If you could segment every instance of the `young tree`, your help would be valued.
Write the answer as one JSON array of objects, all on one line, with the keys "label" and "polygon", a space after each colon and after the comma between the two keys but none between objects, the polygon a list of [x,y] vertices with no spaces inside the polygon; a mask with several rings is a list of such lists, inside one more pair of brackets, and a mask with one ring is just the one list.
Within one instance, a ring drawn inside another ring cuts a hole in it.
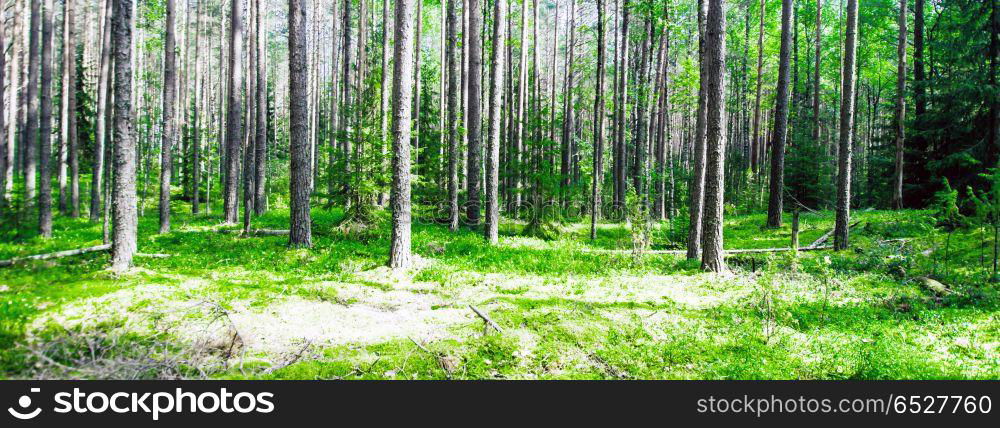
[{"label": "young tree", "polygon": [[467,172],[466,176],[467,184],[467,201],[466,208],[469,224],[478,226],[480,215],[480,176],[482,168],[481,100],[482,46],[480,42],[482,35],[482,7],[481,0],[468,0],[469,8],[469,32],[467,40],[469,40],[468,91],[466,122],[468,143]]},{"label": "young tree", "polygon": [[177,81],[176,76],[175,11],[175,0],[166,0],[163,72],[164,79],[162,100],[163,104],[161,147],[161,169],[160,180],[159,213],[160,222],[159,233],[168,233],[170,229],[170,220],[171,182],[173,142],[176,137],[176,125],[175,114]]},{"label": "young tree", "polygon": [[[132,105],[132,68],[128,66],[115,66],[114,71],[114,164],[113,221],[112,267],[114,271],[121,272],[131,267],[137,244],[136,167],[136,150],[131,113]],[[132,45],[132,7],[131,0],[113,0],[113,16],[114,60],[116,65],[131,65]]]},{"label": "young tree", "polygon": [[308,133],[308,66],[307,61],[305,0],[289,0],[288,26],[289,32],[289,94],[291,175],[290,186],[290,235],[289,246],[294,247],[311,247],[310,191],[311,161]]},{"label": "young tree", "polygon": [[388,266],[392,268],[408,268],[412,265],[411,242],[411,205],[410,160],[411,110],[414,63],[406,59],[413,58],[415,48],[414,43],[415,33],[413,16],[414,12],[414,2],[423,0],[396,0],[395,9],[395,32],[394,55],[398,60],[394,62],[393,79],[393,148],[392,167],[393,171],[391,192],[392,226]]},{"label": "young tree", "polygon": [[897,72],[895,118],[895,165],[891,205],[895,209],[903,209],[903,179],[904,157],[905,123],[906,58],[907,40],[907,9],[906,0],[899,0],[898,27],[897,60]]},{"label": "young tree", "polygon": [[596,25],[597,35],[597,70],[594,111],[594,158],[591,206],[591,227],[590,236],[591,240],[596,240],[597,222],[601,205],[601,183],[603,175],[604,138],[605,126],[604,100],[603,95],[605,88],[605,64],[606,60],[605,33],[605,8],[603,0],[597,0],[597,10],[598,16]]},{"label": "young tree", "polygon": [[791,24],[792,6],[792,0],[782,0],[782,16],[779,66],[774,115],[774,130],[772,144],[770,189],[768,209],[767,226],[773,228],[779,228],[782,223],[784,184],[785,144],[787,133],[789,106],[789,95],[790,67],[792,36],[793,29]]},{"label": "young tree", "polygon": [[501,127],[502,89],[504,84],[505,57],[504,52],[500,47],[506,38],[506,20],[503,14],[506,9],[505,0],[495,0],[493,13],[494,21],[494,27],[492,43],[492,64],[490,68],[490,82],[491,86],[488,119],[489,124],[486,157],[486,201],[485,238],[489,243],[494,244],[498,242],[499,207],[499,153]]},{"label": "young tree", "polygon": [[857,42],[858,8],[858,0],[847,0],[847,16],[844,52],[842,94],[840,114],[840,125],[836,215],[834,239],[834,250],[845,250],[849,245],[849,229],[851,193],[851,179],[855,97],[854,95],[856,74],[855,61]]},{"label": "young tree", "polygon": [[726,44],[724,0],[703,0],[709,3],[705,33],[705,51],[706,127],[706,164],[702,268],[709,271],[718,272],[725,270],[723,255],[723,229],[725,145],[725,81],[724,77]]},{"label": "young tree", "polygon": [[242,37],[244,5],[242,0],[231,0],[230,23],[230,33],[228,79],[228,108],[226,130],[226,171],[224,197],[224,216],[226,223],[236,223],[238,219],[238,187],[241,144],[244,136],[242,124],[243,62],[243,41]]},{"label": "young tree", "polygon": [[53,42],[53,0],[46,0],[42,20],[41,73],[40,116],[39,125],[40,131],[39,182],[39,231],[41,236],[47,238],[52,236],[52,202],[51,175],[52,168],[51,161],[52,115],[53,111],[52,88],[53,60],[52,48]]}]

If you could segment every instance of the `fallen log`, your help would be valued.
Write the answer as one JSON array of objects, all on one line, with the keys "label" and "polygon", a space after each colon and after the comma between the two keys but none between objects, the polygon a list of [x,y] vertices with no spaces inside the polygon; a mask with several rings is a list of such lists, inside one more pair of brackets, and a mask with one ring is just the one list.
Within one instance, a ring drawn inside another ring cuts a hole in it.
[{"label": "fallen log", "polygon": [[[826,242],[829,238],[835,231],[835,227],[823,235],[807,247],[805,248],[816,247],[821,245]],[[848,232],[852,228],[856,226],[862,222],[860,220],[848,225]]]},{"label": "fallen log", "polygon": [[[792,251],[792,247],[784,247],[780,248],[739,249],[724,250],[725,255],[745,253],[758,253],[783,252]],[[582,252],[609,254],[632,254],[631,250],[596,249],[587,249]],[[648,250],[642,254],[686,254],[686,250]],[[797,250],[802,251],[814,251],[832,249],[832,246],[823,246],[813,247],[802,247]]]},{"label": "fallen log", "polygon": [[[250,231],[250,235],[269,236],[285,236],[290,234],[290,230],[272,229],[254,229]],[[244,232],[242,230],[234,229],[222,229],[217,231],[220,233],[227,234],[241,234]]]},{"label": "fallen log", "polygon": [[49,253],[21,257],[17,257],[12,259],[0,261],[0,266],[9,266],[21,262],[31,260],[41,260],[66,257],[75,255],[108,250],[112,247],[109,243],[95,246]]}]

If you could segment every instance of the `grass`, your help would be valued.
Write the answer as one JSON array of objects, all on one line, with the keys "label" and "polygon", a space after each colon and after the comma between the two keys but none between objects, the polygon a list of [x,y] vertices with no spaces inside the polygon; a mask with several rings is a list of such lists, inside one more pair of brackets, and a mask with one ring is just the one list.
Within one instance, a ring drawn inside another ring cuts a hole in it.
[{"label": "grass", "polygon": [[[218,213],[191,216],[189,206],[179,200],[173,207],[171,234],[158,235],[156,210],[147,209],[139,224],[139,252],[171,254],[166,258],[137,257],[135,271],[119,276],[107,272],[108,254],[98,253],[0,267],[0,377],[156,378],[169,376],[253,379],[871,379],[1000,378],[1000,301],[996,284],[990,281],[991,234],[977,229],[960,230],[950,235],[935,228],[930,211],[856,211],[851,251],[743,255],[729,259],[734,272],[724,275],[701,273],[696,263],[674,255],[587,252],[591,249],[631,249],[628,226],[602,222],[597,239],[590,242],[588,224],[565,224],[557,239],[549,241],[519,236],[520,224],[504,222],[499,246],[486,246],[477,230],[448,231],[446,225],[414,224],[413,249],[421,258],[417,268],[400,276],[384,269],[390,238],[385,214],[364,236],[346,236],[335,228],[344,215],[340,210],[313,209],[313,249],[288,249],[282,236],[243,237],[215,232],[222,226]],[[32,235],[30,221],[9,224],[0,231],[0,259],[100,244],[101,225],[57,215],[51,240]],[[791,216],[780,229],[763,229],[764,214],[726,217],[725,248],[769,248],[789,245]],[[802,214],[800,243],[807,245],[834,226],[832,212]],[[287,209],[277,207],[254,221],[254,228],[287,229]],[[676,248],[670,222],[656,225],[653,248]],[[505,328],[485,335],[482,321],[466,308],[472,303]],[[943,282],[953,293],[939,296],[920,284],[925,275]],[[126,362],[143,370],[116,370]]]}]

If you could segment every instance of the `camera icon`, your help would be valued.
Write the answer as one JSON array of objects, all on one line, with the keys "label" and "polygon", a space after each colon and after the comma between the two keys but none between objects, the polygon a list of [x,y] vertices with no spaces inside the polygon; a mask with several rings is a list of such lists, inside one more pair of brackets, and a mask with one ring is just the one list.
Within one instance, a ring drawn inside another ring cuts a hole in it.
[{"label": "camera icon", "polygon": [[[28,395],[22,395],[18,400],[18,404],[24,413],[12,407],[8,407],[8,412],[17,419],[26,420],[34,418],[41,412],[42,408],[36,408],[33,410],[29,411],[29,409],[32,404],[32,398]],[[33,393],[40,392],[40,388],[31,388],[29,392]]]}]

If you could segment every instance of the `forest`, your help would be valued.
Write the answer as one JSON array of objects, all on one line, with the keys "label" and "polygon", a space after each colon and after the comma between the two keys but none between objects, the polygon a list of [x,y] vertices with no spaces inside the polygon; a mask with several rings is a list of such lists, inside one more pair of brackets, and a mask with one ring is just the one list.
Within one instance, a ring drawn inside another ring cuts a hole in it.
[{"label": "forest", "polygon": [[998,0],[48,0],[4,0],[0,22],[0,379],[1000,379],[1000,14]]}]

